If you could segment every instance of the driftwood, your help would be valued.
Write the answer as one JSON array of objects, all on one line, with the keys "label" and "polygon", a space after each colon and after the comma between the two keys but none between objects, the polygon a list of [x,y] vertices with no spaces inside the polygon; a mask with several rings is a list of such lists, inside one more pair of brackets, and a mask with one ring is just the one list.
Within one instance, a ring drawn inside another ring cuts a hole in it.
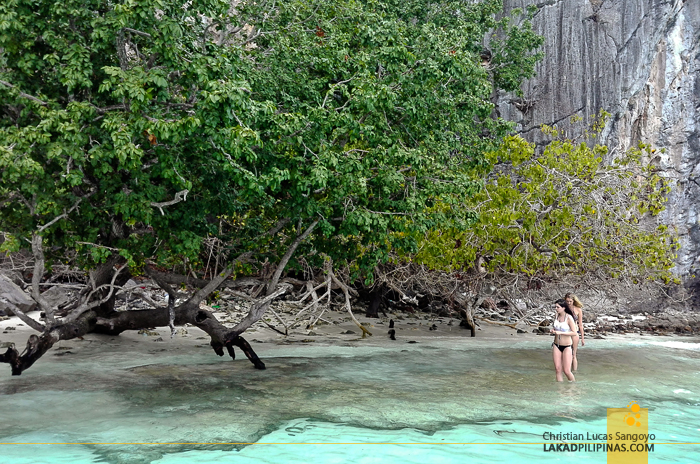
[{"label": "driftwood", "polygon": [[516,323],[509,323],[497,321],[490,320],[490,319],[477,316],[475,318],[482,321],[495,325],[507,326],[514,329],[517,329],[516,325],[518,324]]}]

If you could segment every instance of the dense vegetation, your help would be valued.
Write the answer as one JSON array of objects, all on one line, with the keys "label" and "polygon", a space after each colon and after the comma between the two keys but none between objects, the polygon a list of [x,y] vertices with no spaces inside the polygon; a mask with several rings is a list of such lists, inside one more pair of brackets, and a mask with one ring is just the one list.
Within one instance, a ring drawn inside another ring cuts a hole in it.
[{"label": "dense vegetation", "polygon": [[[47,316],[43,324],[17,313],[43,335],[30,341],[26,354],[8,351],[3,357],[19,375],[58,340],[93,331],[113,333],[158,325],[194,324],[208,333],[217,354],[240,346],[258,367],[264,367],[240,334],[264,314],[272,300],[289,289],[280,282],[286,269],[322,270],[348,295],[348,282],[373,283],[378,267],[394,260],[417,260],[439,269],[476,259],[473,251],[443,253],[457,240],[478,243],[479,254],[516,272],[549,272],[546,261],[509,262],[502,248],[522,242],[523,235],[492,234],[491,228],[506,219],[533,233],[540,219],[519,213],[522,193],[536,191],[551,178],[529,169],[531,190],[512,179],[483,188],[499,157],[526,162],[535,152],[517,139],[505,139],[513,125],[494,116],[492,98],[499,91],[518,92],[519,83],[533,73],[541,38],[532,32],[526,12],[503,17],[500,1],[330,1],[240,2],[193,0],[180,4],[157,0],[106,2],[95,0],[7,0],[0,7],[0,230],[8,234],[5,248],[31,246],[34,258],[31,293]],[[45,263],[52,267],[67,260],[91,274],[70,312],[61,319],[41,297]],[[263,291],[246,318],[231,329],[198,305],[220,285],[243,285],[249,275]],[[113,312],[112,298],[129,275],[148,274],[170,295],[169,306],[137,311]],[[201,289],[183,298],[171,285],[184,280],[163,270],[169,268],[202,278],[188,281]],[[581,155],[584,150],[558,145],[544,154],[553,170],[564,152]],[[601,160],[580,158],[581,169],[570,174],[587,180]],[[555,219],[561,226],[581,212],[569,210]],[[563,235],[543,241],[542,246],[562,245]],[[502,200],[485,207],[483,201],[496,195]],[[540,197],[545,207],[554,200]]]},{"label": "dense vegetation", "polygon": [[[315,249],[345,263],[355,262],[367,272],[393,248],[414,250],[414,232],[465,219],[428,208],[440,197],[474,194],[489,166],[483,154],[494,149],[511,127],[504,121],[492,118],[491,93],[498,87],[513,91],[522,78],[531,75],[535,57],[526,53],[540,43],[527,24],[519,29],[495,20],[500,4],[491,0],[466,7],[460,2],[350,2],[340,6],[330,2],[286,2],[269,10],[267,5],[239,5],[231,12],[227,2],[189,2],[181,7],[160,2],[83,3],[17,2],[6,3],[2,26],[4,115],[2,122],[3,216],[1,229],[23,237],[39,232],[51,245],[72,249],[88,242],[94,262],[100,262],[113,248],[137,264],[147,258],[163,264],[184,259],[196,260],[203,238],[213,235],[225,241],[233,254],[247,251],[281,253],[287,242],[261,243],[259,237],[281,219],[289,219],[288,238],[316,224]],[[490,66],[481,65],[484,35],[501,24],[508,29],[508,47],[494,39]],[[157,207],[176,198],[181,203]]]}]

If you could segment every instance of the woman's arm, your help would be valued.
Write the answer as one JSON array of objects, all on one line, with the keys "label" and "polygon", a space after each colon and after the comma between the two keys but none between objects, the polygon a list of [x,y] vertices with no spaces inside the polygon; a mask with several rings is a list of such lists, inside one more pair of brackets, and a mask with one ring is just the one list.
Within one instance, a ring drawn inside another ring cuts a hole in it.
[{"label": "woman's arm", "polygon": [[578,316],[578,322],[580,334],[580,338],[582,346],[586,345],[585,344],[584,338],[583,317],[583,312],[582,308],[578,308],[579,315]]}]

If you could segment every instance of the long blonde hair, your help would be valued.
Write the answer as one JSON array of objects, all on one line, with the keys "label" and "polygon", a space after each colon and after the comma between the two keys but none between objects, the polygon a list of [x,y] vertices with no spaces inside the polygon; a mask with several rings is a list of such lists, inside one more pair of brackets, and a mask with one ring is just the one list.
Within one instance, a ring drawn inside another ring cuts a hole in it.
[{"label": "long blonde hair", "polygon": [[579,299],[575,295],[571,293],[567,293],[564,298],[565,299],[571,298],[573,301],[573,306],[575,306],[578,308],[582,309],[583,307],[583,305]]}]

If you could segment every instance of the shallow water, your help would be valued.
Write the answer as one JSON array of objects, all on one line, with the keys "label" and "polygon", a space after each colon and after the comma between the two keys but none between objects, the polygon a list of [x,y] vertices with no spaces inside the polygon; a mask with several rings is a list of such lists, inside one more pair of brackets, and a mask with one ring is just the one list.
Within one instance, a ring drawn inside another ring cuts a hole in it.
[{"label": "shallow water", "polygon": [[[568,462],[569,453],[544,453],[543,432],[606,433],[606,408],[623,408],[633,400],[649,410],[649,432],[656,435],[654,452],[649,454],[649,462],[700,462],[700,446],[677,443],[700,443],[700,344],[697,339],[668,337],[592,340],[579,351],[580,370],[575,383],[555,383],[548,337],[525,341],[455,338],[428,339],[415,343],[362,340],[357,347],[314,344],[255,344],[268,369],[257,372],[246,359],[234,361],[214,356],[209,348],[183,348],[143,353],[143,347],[128,339],[92,344],[74,354],[42,360],[20,377],[11,377],[8,369],[0,370],[0,443],[0,451],[0,462],[23,464],[46,463],[106,463],[343,462],[409,462],[422,463],[483,462]],[[586,462],[606,462],[606,453],[570,453]]]}]

